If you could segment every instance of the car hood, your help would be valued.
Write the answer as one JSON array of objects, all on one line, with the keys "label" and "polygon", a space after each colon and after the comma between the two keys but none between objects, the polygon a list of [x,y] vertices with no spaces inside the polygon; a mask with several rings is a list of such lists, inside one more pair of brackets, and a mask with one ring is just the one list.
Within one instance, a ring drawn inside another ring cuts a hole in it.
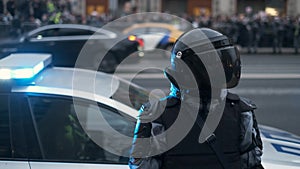
[{"label": "car hood", "polygon": [[271,127],[265,126],[259,126],[261,131],[264,149],[263,151],[263,155],[262,159],[264,167],[267,169],[300,169],[300,137],[285,131]]}]

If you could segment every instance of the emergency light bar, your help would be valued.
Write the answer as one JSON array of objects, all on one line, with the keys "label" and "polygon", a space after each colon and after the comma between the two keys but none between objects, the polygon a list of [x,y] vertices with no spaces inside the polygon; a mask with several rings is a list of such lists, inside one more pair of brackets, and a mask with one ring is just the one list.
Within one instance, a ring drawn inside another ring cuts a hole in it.
[{"label": "emergency light bar", "polygon": [[11,79],[29,79],[33,77],[41,71],[50,64],[51,64],[51,54],[46,54],[26,53],[14,53],[16,54],[11,54],[8,56],[0,60],[0,79],[4,80]]}]

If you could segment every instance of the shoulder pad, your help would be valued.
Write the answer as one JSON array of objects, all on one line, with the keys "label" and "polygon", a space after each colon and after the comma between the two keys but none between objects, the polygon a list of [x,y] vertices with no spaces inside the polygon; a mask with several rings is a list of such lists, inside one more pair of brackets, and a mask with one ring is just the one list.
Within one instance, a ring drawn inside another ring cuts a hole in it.
[{"label": "shoulder pad", "polygon": [[246,98],[241,97],[240,100],[241,107],[242,111],[251,111],[257,109],[257,106],[250,100]]},{"label": "shoulder pad", "polygon": [[250,100],[246,98],[241,97],[236,94],[228,92],[227,95],[227,99],[231,101],[239,102],[241,110],[243,111],[241,112],[250,111],[257,109],[257,106]]},{"label": "shoulder pad", "polygon": [[236,94],[228,92],[226,98],[232,101],[239,101],[240,99],[240,97]]}]

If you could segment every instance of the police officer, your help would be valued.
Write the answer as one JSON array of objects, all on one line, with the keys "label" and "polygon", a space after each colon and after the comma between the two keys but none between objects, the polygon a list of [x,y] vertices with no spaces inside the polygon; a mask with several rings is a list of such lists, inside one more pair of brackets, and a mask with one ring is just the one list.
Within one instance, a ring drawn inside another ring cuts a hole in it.
[{"label": "police officer", "polygon": [[150,102],[142,106],[135,130],[129,165],[131,169],[193,169],[197,168],[206,169],[261,169],[262,144],[259,131],[253,111],[256,107],[251,102],[238,96],[238,95],[228,92],[227,88],[232,88],[239,84],[241,69],[241,65],[239,53],[227,37],[220,33],[211,29],[205,28],[198,28],[187,32],[177,39],[171,52],[171,66],[165,69],[165,74],[171,83],[171,90],[170,95],[165,98],[158,101],[149,100]]}]

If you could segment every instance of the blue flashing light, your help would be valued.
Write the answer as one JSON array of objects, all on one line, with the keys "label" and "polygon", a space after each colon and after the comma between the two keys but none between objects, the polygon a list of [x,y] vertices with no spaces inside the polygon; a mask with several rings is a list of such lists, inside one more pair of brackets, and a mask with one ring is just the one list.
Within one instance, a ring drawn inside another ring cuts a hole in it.
[{"label": "blue flashing light", "polygon": [[24,54],[19,53],[17,54],[12,54],[0,60],[0,79],[4,80],[13,79],[28,79],[32,78],[37,74],[40,72],[51,63],[51,55],[49,54],[32,54],[28,53]]},{"label": "blue flashing light", "polygon": [[16,79],[30,78],[34,76],[33,71],[31,68],[22,68],[24,69],[20,69],[12,70],[11,74],[11,78]]},{"label": "blue flashing light", "polygon": [[41,63],[40,63],[34,67],[32,68],[27,68],[17,69],[12,71],[12,78],[15,79],[31,78],[35,75],[39,73],[44,67],[44,65],[42,61]]},{"label": "blue flashing light", "polygon": [[0,69],[0,79],[7,80],[7,79],[11,79],[11,70],[9,69]]}]

